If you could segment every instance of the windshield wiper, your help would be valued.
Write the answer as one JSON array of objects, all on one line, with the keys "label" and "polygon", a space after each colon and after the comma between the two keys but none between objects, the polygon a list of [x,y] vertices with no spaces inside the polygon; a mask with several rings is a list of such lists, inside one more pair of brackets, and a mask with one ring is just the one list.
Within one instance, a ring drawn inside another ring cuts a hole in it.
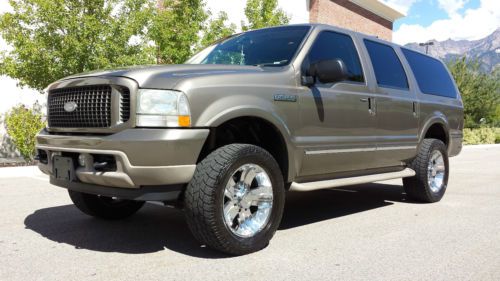
[{"label": "windshield wiper", "polygon": [[260,66],[258,67],[267,66],[281,66],[289,61],[287,60],[283,60],[281,61],[266,63],[255,64],[252,66]]}]

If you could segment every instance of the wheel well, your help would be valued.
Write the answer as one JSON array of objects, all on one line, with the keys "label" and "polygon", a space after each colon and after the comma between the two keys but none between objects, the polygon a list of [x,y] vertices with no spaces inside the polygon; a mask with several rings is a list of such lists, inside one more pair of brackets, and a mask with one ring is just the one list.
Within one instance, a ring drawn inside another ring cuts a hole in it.
[{"label": "wheel well", "polygon": [[279,130],[271,123],[263,119],[255,117],[240,117],[226,122],[217,127],[210,129],[210,133],[203,147],[198,159],[198,163],[215,150],[225,145],[236,143],[252,144],[263,148],[271,154],[277,162],[282,172],[285,182],[287,181],[288,175],[288,154],[286,144]]},{"label": "wheel well", "polygon": [[448,148],[448,138],[445,130],[443,125],[438,123],[434,123],[431,127],[430,126],[426,133],[424,138],[432,138],[441,140]]}]

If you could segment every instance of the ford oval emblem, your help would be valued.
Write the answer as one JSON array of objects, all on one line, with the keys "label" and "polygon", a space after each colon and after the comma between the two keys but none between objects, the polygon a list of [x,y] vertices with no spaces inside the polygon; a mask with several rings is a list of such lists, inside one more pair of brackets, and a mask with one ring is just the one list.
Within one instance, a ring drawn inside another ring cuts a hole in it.
[{"label": "ford oval emblem", "polygon": [[77,108],[77,103],[72,101],[65,103],[64,106],[64,110],[67,112],[74,112]]}]

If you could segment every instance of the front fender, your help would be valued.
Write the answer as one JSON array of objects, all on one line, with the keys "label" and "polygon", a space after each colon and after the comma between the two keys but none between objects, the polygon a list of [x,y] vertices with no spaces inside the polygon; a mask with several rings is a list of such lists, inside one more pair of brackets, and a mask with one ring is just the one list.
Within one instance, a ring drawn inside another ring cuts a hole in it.
[{"label": "front fender", "polygon": [[[217,127],[231,120],[242,117],[253,117],[262,119],[273,125],[280,133],[286,145],[288,160],[288,179],[293,179],[295,174],[295,157],[293,153],[295,150],[291,140],[291,132],[287,124],[286,115],[277,108],[272,102],[262,98],[254,96],[252,97],[235,95],[226,97],[219,99],[208,105],[198,117],[195,122],[195,126],[202,127]],[[244,104],[241,102],[243,97],[245,100]]]}]

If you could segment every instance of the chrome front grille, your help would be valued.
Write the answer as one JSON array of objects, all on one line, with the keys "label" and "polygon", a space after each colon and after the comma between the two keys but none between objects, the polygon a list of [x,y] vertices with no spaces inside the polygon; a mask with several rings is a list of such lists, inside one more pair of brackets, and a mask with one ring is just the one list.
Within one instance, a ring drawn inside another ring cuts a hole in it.
[{"label": "chrome front grille", "polygon": [[[112,126],[112,96],[113,90],[110,85],[95,85],[91,86],[72,87],[50,90],[48,98],[48,121],[49,127],[56,128],[108,128]],[[127,94],[122,96],[128,96],[128,105],[124,98],[120,97],[121,103],[121,110],[120,120],[130,114],[130,95],[127,88]],[[72,110],[71,104],[76,105],[76,109]]]}]

